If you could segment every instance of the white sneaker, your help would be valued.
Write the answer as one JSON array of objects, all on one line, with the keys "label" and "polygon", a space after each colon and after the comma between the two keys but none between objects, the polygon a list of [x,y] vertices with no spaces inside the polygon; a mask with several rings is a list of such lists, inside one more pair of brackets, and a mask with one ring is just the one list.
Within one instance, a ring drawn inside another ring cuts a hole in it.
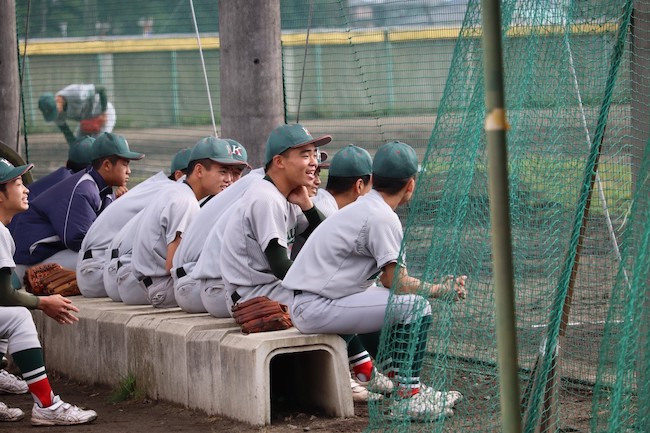
[{"label": "white sneaker", "polygon": [[451,408],[445,406],[445,401],[431,394],[419,392],[419,393],[411,397],[400,399],[392,403],[390,413],[394,418],[401,419],[410,419],[411,421],[426,422],[434,422],[444,417],[452,416],[454,412]]},{"label": "white sneaker", "polygon": [[394,388],[394,384],[392,380],[388,377],[377,370],[373,369],[372,379],[366,386],[374,392],[382,394],[387,395],[391,394]]},{"label": "white sneaker", "polygon": [[35,426],[69,425],[73,425],[89,423],[93,421],[97,418],[97,413],[92,410],[83,410],[78,407],[62,401],[59,396],[55,396],[52,405],[43,409],[35,403],[32,411],[31,424]]},{"label": "white sneaker", "polygon": [[19,394],[23,394],[28,392],[28,386],[26,382],[20,378],[2,369],[0,372],[0,392],[4,393]]},{"label": "white sneaker", "polygon": [[434,398],[441,400],[447,408],[452,408],[458,403],[463,400],[463,395],[458,391],[453,390],[445,392],[443,391],[437,391],[430,387],[422,384],[420,389],[420,393],[431,395],[433,399]]},{"label": "white sneaker", "polygon": [[0,421],[8,421],[8,422],[21,420],[24,416],[24,412],[18,408],[10,408],[4,403],[0,402]]},{"label": "white sneaker", "polygon": [[353,401],[358,403],[372,401],[377,401],[382,399],[383,395],[373,392],[369,391],[367,386],[369,382],[363,382],[359,381],[352,376],[351,375],[350,382],[352,393]]}]

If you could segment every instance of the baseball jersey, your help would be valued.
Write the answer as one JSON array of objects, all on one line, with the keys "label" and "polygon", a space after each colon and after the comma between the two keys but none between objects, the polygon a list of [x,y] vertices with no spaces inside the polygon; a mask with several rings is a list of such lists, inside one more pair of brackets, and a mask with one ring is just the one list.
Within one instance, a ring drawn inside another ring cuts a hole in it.
[{"label": "baseball jersey", "polygon": [[78,120],[88,119],[99,116],[102,112],[100,96],[94,84],[71,84],[57,92],[56,95],[65,98],[66,104],[65,110],[59,114],[58,121],[67,119]]},{"label": "baseball jersey", "polygon": [[175,240],[177,233],[185,232],[194,216],[199,212],[200,207],[197,198],[188,183],[172,183],[145,208],[134,237],[132,255],[132,261],[134,276],[139,280],[145,277],[159,277],[169,275],[165,267],[168,245]]},{"label": "baseball jersey", "polygon": [[373,284],[382,267],[397,261],[403,236],[402,227],[398,216],[377,191],[373,190],[324,220],[310,236],[283,280],[283,287],[292,290],[301,290],[314,293],[326,298],[335,299],[364,291]]},{"label": "baseball jersey", "polygon": [[222,248],[224,230],[224,226],[228,221],[237,208],[237,203],[225,209],[221,216],[210,229],[208,233],[204,239],[206,248],[202,251],[195,264],[191,273],[191,278],[195,280],[210,279],[222,279],[222,275],[220,267],[220,256]]},{"label": "baseball jersey", "polygon": [[300,207],[287,201],[286,197],[279,191],[273,183],[265,179],[257,179],[250,187],[244,197],[237,203],[236,208],[225,225],[220,260],[220,265],[224,280],[232,285],[250,287],[277,284],[279,280],[272,272],[264,252],[273,238],[277,240],[279,245],[288,248],[294,242],[296,233],[300,233],[308,227],[308,222]]},{"label": "baseball jersey", "polygon": [[264,176],[263,168],[258,168],[243,177],[209,200],[200,210],[187,229],[173,258],[173,265],[174,269],[182,266],[187,274],[191,273],[200,256],[206,252],[215,248],[212,244],[206,242],[206,238],[213,227],[218,227],[223,230],[222,224],[225,220],[221,219],[222,214],[247,191],[249,186],[256,180]]},{"label": "baseball jersey", "polygon": [[318,191],[316,196],[312,198],[312,202],[325,217],[329,217],[334,213],[339,210],[338,205],[334,196],[325,189],[321,188]]},{"label": "baseball jersey", "polygon": [[161,171],[131,189],[103,211],[92,224],[82,242],[80,251],[95,250],[105,250],[122,227],[156,197],[155,192],[159,190],[163,185],[168,185],[172,183],[165,174]]},{"label": "baseball jersey", "polygon": [[122,264],[130,263],[131,259],[134,238],[144,211],[142,210],[126,223],[113,238],[109,247],[110,250],[117,250],[119,259]]}]

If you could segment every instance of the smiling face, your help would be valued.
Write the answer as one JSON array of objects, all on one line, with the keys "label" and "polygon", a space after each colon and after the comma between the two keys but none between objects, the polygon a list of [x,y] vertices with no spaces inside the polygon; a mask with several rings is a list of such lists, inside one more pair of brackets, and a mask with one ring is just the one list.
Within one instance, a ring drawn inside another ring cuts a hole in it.
[{"label": "smiling face", "polygon": [[318,190],[322,182],[320,176],[321,168],[317,166],[314,179],[312,183],[308,188],[309,192],[309,196],[312,197],[316,196],[318,192]]},{"label": "smiling face", "polygon": [[2,214],[2,218],[8,223],[14,215],[27,210],[29,208],[28,197],[29,190],[24,185],[21,176],[4,184],[4,188],[0,192],[0,210]]},{"label": "smiling face", "polygon": [[197,166],[201,187],[206,195],[212,195],[217,194],[222,191],[232,183],[232,171],[230,166],[223,165],[213,161],[209,164],[209,168],[200,164]]},{"label": "smiling face", "polygon": [[283,159],[281,160],[288,183],[294,187],[303,186],[310,188],[313,184],[316,176],[317,164],[317,148],[312,144],[290,149],[278,156]]}]

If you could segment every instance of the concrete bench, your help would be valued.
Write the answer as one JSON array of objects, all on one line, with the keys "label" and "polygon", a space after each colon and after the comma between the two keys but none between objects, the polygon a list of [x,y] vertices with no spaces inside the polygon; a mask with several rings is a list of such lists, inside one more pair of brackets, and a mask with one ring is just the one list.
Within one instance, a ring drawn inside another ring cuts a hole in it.
[{"label": "concrete bench", "polygon": [[97,383],[115,387],[129,374],[135,378],[137,386],[153,399],[161,399],[204,411],[210,415],[220,415],[259,426],[269,424],[272,418],[272,395],[280,400],[308,406],[328,415],[342,417],[354,416],[353,404],[350,390],[346,348],[342,339],[335,335],[303,335],[294,328],[282,331],[243,335],[232,319],[218,319],[205,314],[187,314],[178,308],[156,309],[150,306],[130,306],[114,302],[107,298],[95,299],[80,297],[71,298],[79,308],[79,323],[71,326],[59,325],[39,311],[34,311],[34,318],[41,337],[48,370],[87,383]]}]

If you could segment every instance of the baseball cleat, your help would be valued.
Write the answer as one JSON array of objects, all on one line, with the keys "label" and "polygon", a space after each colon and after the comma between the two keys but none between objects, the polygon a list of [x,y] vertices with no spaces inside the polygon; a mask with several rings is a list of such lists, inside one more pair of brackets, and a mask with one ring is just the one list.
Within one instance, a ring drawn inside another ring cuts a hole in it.
[{"label": "baseball cleat", "polygon": [[28,386],[26,382],[20,378],[2,369],[0,372],[0,393],[23,394],[28,392]]},{"label": "baseball cleat", "polygon": [[62,401],[59,396],[55,396],[52,406],[42,408],[35,403],[33,407],[31,419],[31,424],[35,426],[74,425],[89,423],[93,421],[97,418],[97,413],[92,410],[84,410],[78,407]]}]

